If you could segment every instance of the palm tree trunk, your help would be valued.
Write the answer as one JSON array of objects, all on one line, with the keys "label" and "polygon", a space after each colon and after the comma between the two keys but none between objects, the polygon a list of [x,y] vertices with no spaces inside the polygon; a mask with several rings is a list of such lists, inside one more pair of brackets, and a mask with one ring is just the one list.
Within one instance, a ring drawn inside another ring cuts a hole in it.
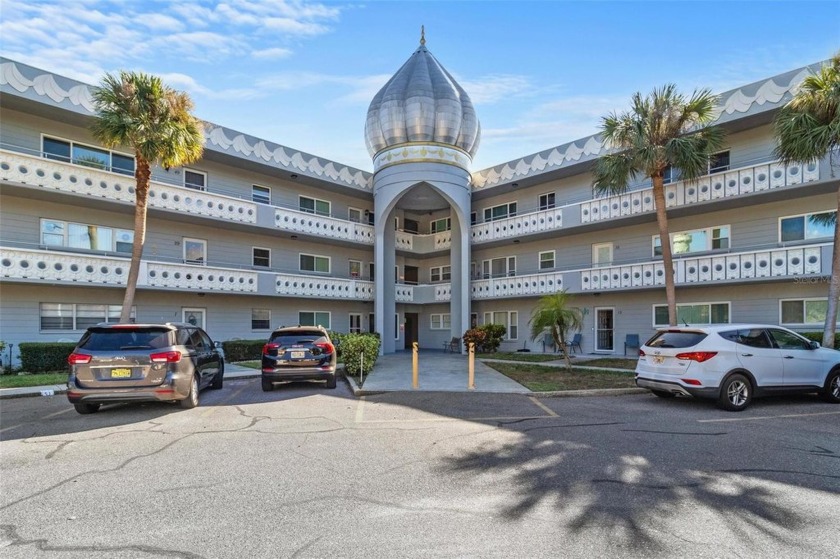
[{"label": "palm tree trunk", "polygon": [[129,322],[139,275],[140,265],[145,242],[147,209],[150,179],[150,165],[138,152],[136,158],[137,168],[135,174],[136,182],[135,197],[134,235],[132,252],[124,299],[121,311],[120,322],[125,323]]},{"label": "palm tree trunk", "polygon": [[672,253],[667,218],[663,178],[662,176],[653,176],[652,181],[657,220],[659,230],[663,261],[665,280],[665,287],[668,312],[669,326],[675,326],[677,322],[675,285]]},{"label": "palm tree trunk", "polygon": [[[825,326],[822,345],[826,347],[833,347],[836,327],[838,308],[838,298],[840,298],[840,247],[840,224],[835,219],[834,246],[833,246],[832,269],[832,274],[830,279]],[[840,217],[840,188],[838,188],[837,197],[837,216]]]},{"label": "palm tree trunk", "polygon": [[565,332],[560,328],[556,328],[557,333],[559,336],[555,334],[555,343],[561,345],[557,346],[562,348],[565,365],[567,370],[571,372],[571,363],[569,355],[569,349],[566,342],[565,337]]}]

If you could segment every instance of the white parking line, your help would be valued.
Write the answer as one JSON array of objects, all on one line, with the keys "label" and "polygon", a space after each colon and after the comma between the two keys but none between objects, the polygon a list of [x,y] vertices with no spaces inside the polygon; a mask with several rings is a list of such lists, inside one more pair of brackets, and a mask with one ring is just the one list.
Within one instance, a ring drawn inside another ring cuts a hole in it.
[{"label": "white parking line", "polygon": [[536,399],[535,397],[529,397],[530,400],[537,406],[546,412],[549,416],[556,417],[558,416],[555,412]]},{"label": "white parking line", "polygon": [[802,414],[790,414],[774,416],[745,417],[741,418],[710,419],[698,420],[696,422],[704,423],[727,422],[750,421],[774,419],[808,417],[830,415],[840,415],[840,411],[836,412],[826,412]]},{"label": "white parking line", "polygon": [[364,410],[365,396],[361,396],[357,405],[355,419],[355,423],[362,423],[364,420]]}]

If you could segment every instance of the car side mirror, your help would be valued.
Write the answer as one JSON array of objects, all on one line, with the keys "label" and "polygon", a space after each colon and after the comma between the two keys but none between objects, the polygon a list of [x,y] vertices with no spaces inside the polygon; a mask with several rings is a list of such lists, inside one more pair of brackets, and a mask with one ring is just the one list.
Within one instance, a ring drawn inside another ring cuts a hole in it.
[{"label": "car side mirror", "polygon": [[215,349],[223,349],[223,342],[219,341],[215,341],[213,345]]},{"label": "car side mirror", "polygon": [[810,341],[810,349],[815,350],[813,349],[817,349],[821,347],[821,345],[819,342],[815,341]]}]

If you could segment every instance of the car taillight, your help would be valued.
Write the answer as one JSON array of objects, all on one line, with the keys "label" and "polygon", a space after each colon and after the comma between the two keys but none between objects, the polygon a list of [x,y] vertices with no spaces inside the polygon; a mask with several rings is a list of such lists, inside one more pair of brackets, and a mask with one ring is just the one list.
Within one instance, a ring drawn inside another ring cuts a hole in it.
[{"label": "car taillight", "polygon": [[273,343],[269,343],[264,345],[262,352],[262,354],[269,354],[270,351],[275,350],[279,350],[280,346],[280,344]]},{"label": "car taillight", "polygon": [[712,358],[717,355],[717,352],[708,352],[699,351],[695,352],[678,353],[675,357],[680,360],[686,360],[695,361],[701,363],[706,361]]},{"label": "car taillight", "polygon": [[323,343],[318,343],[314,344],[315,346],[320,348],[324,354],[330,354],[334,352],[334,347],[331,343],[327,342],[321,342]]},{"label": "car taillight", "polygon": [[176,351],[170,351],[166,352],[154,353],[150,355],[150,358],[153,363],[176,363],[180,361],[182,356],[180,352]]},{"label": "car taillight", "polygon": [[75,353],[71,353],[68,357],[67,361],[69,365],[86,364],[90,363],[92,356],[88,355]]},{"label": "car taillight", "polygon": [[645,350],[639,349],[639,355],[640,357],[644,357],[646,355],[644,351]]}]

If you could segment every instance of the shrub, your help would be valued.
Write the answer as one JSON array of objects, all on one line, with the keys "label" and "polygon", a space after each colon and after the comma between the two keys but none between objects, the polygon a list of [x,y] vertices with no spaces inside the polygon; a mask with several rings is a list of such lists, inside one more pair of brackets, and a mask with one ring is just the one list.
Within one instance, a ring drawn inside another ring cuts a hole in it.
[{"label": "shrub", "polygon": [[18,345],[20,354],[21,364],[21,369],[27,372],[36,373],[67,370],[67,359],[75,347],[77,343],[55,342],[23,342]]},{"label": "shrub", "polygon": [[472,328],[465,332],[462,337],[465,348],[469,351],[470,342],[474,344],[476,352],[482,351],[482,348],[487,338],[487,333],[479,328]]},{"label": "shrub", "polygon": [[340,332],[334,331],[329,331],[329,336],[334,345],[336,349],[337,357],[341,357],[343,354],[342,344],[344,339],[348,334]]},{"label": "shrub", "polygon": [[378,336],[371,334],[366,333],[362,334],[343,334],[341,342],[344,366],[347,374],[353,376],[359,376],[362,372],[366,375],[371,372],[379,355],[380,344],[380,340]]},{"label": "shrub", "polygon": [[467,351],[471,342],[475,344],[475,350],[478,352],[496,352],[502,341],[506,332],[506,327],[502,325],[490,324],[486,324],[475,328],[469,329],[464,333],[462,338]]},{"label": "shrub", "polygon": [[[823,332],[800,332],[801,335],[809,339],[817,342],[822,343],[823,337]],[[837,336],[835,333],[834,343],[831,347],[834,349],[838,349]]]},{"label": "shrub", "polygon": [[266,339],[258,340],[234,340],[222,342],[222,346],[225,353],[225,361],[230,362],[256,360],[260,360],[262,355],[262,349],[266,342]]}]

